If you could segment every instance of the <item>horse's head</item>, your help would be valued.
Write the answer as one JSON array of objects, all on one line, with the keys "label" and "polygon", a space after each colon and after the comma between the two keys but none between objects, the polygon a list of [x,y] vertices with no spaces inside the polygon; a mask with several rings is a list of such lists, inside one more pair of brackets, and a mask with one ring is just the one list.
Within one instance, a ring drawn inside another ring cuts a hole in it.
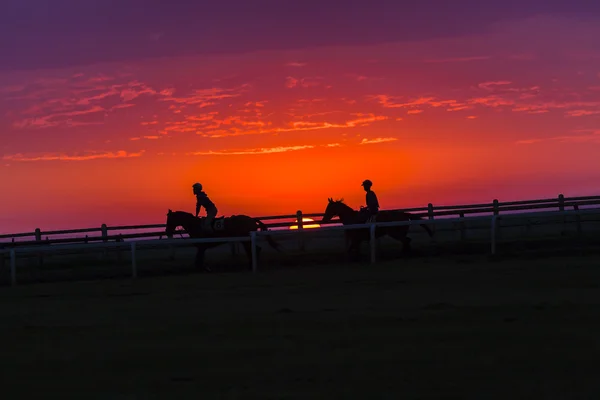
[{"label": "horse's head", "polygon": [[172,212],[169,208],[167,215],[166,228],[166,235],[168,238],[172,238],[178,226],[182,226],[185,230],[189,230],[190,224],[196,218],[190,213],[179,211]]},{"label": "horse's head", "polygon": [[173,238],[173,235],[178,225],[176,221],[175,220],[174,214],[171,209],[169,209],[167,214],[166,229],[166,235],[169,239]]},{"label": "horse's head", "polygon": [[333,217],[337,216],[341,219],[350,212],[354,211],[347,205],[343,203],[343,199],[338,200],[334,200],[331,198],[328,199],[328,204],[321,222],[326,223],[331,221]]}]

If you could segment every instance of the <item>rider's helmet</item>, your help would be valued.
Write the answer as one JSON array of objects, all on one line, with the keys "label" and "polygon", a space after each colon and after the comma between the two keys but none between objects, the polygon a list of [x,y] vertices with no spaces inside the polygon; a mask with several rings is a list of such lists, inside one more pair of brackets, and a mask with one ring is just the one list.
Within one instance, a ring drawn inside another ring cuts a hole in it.
[{"label": "rider's helmet", "polygon": [[371,187],[372,186],[372,182],[371,181],[367,179],[362,182],[361,186],[367,187]]},{"label": "rider's helmet", "polygon": [[192,185],[192,187],[196,190],[201,191],[203,189],[202,184],[201,184],[197,182]]}]

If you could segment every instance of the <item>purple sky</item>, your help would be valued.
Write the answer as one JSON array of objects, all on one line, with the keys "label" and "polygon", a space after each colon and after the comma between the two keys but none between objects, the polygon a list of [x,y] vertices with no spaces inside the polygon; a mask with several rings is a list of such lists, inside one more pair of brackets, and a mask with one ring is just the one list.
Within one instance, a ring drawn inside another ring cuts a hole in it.
[{"label": "purple sky", "polygon": [[496,23],[540,15],[569,16],[579,19],[593,18],[600,14],[600,3],[592,0],[511,0],[498,1],[478,0],[436,0],[402,1],[378,0],[361,1],[285,0],[186,1],[126,0],[105,1],[89,0],[2,0],[0,7],[0,46],[2,53],[1,70],[62,67],[102,62],[135,60],[144,57],[192,55],[212,53],[235,53],[262,50],[292,49],[317,46],[371,44],[488,33]]}]

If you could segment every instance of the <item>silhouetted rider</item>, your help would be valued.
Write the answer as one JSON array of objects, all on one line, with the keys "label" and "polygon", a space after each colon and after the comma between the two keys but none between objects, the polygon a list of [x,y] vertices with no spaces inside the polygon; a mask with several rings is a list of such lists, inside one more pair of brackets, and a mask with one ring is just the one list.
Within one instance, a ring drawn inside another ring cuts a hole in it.
[{"label": "silhouetted rider", "polygon": [[197,200],[196,207],[196,211],[195,215],[198,217],[201,207],[204,207],[207,214],[207,216],[204,221],[203,229],[209,232],[213,232],[212,225],[211,225],[217,213],[217,209],[215,205],[209,198],[206,193],[202,191],[203,187],[200,183],[196,183],[192,186],[193,188],[193,192],[196,196]]},{"label": "silhouetted rider", "polygon": [[366,207],[361,207],[360,211],[363,218],[368,222],[375,221],[376,216],[379,210],[379,205],[377,197],[374,191],[371,190],[372,185],[371,181],[367,179],[361,184],[366,192]]}]

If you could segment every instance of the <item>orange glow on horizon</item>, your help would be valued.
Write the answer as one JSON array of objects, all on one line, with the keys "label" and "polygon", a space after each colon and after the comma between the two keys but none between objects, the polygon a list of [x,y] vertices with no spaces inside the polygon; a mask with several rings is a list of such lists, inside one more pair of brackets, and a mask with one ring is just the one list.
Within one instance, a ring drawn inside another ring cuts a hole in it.
[{"label": "orange glow on horizon", "polygon": [[[316,228],[320,228],[320,224],[304,224],[304,222],[313,222],[315,221],[311,218],[304,218],[302,219],[303,223],[303,228],[306,229]],[[292,225],[288,228],[291,230],[296,230],[298,229],[298,225]]]}]

